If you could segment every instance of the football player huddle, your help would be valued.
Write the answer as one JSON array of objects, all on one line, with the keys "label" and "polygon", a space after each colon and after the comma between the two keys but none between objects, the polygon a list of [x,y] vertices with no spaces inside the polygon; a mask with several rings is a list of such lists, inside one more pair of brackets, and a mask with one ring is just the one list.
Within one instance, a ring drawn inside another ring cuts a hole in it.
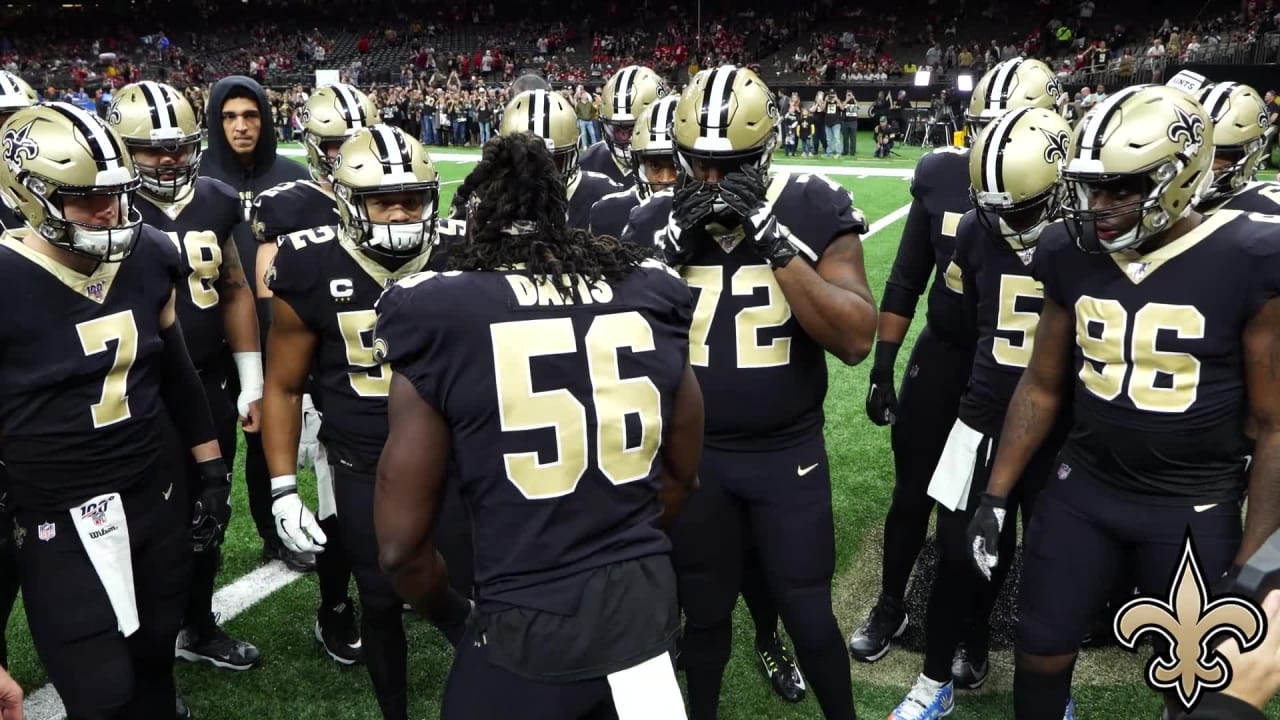
[{"label": "football player huddle", "polygon": [[[621,68],[603,88],[604,140],[578,153],[575,109],[562,95],[536,86],[512,97],[499,130],[440,218],[440,177],[424,145],[380,118],[370,97],[345,83],[316,88],[301,115],[307,169],[271,170],[263,92],[246,77],[221,80],[210,105],[209,151],[183,94],[150,80],[120,89],[105,121],[65,103],[41,103],[21,78],[0,72],[0,293],[23,311],[0,324],[0,523],[0,610],[5,621],[21,586],[35,648],[72,720],[191,717],[174,686],[174,656],[239,671],[259,665],[261,652],[221,630],[212,607],[239,423],[264,480],[250,503],[269,555],[319,575],[319,609],[305,629],[337,664],[364,663],[383,719],[409,718],[405,604],[429,620],[455,650],[439,712],[445,720],[718,718],[738,595],[752,615],[755,656],[774,693],[796,703],[811,690],[824,719],[856,718],[849,659],[876,663],[908,625],[903,595],[936,505],[938,560],[928,593],[923,668],[889,720],[934,720],[954,711],[957,691],[982,687],[990,671],[990,616],[1013,563],[1021,522],[1024,560],[1017,595],[1013,712],[1019,720],[1074,718],[1071,677],[1082,641],[1115,596],[1163,593],[1190,533],[1206,577],[1229,575],[1280,525],[1280,247],[1273,242],[1278,186],[1251,182],[1265,143],[1265,107],[1254,89],[1235,83],[1124,88],[1070,124],[1057,80],[1043,63],[1019,58],[998,64],[977,83],[966,116],[969,147],[936,150],[918,163],[902,242],[878,309],[867,281],[860,239],[869,229],[849,192],[821,175],[771,170],[780,116],[772,92],[752,70],[728,65],[701,71],[676,95],[647,67]],[[849,366],[874,357],[865,409],[875,425],[890,425],[897,479],[886,523],[881,595],[846,645],[833,609],[835,525],[825,431],[828,353]],[[927,317],[900,389],[893,383],[897,356],[931,275]],[[299,467],[314,464],[319,498],[314,512],[299,494]],[[1211,695],[1206,713],[1232,702]]]}]

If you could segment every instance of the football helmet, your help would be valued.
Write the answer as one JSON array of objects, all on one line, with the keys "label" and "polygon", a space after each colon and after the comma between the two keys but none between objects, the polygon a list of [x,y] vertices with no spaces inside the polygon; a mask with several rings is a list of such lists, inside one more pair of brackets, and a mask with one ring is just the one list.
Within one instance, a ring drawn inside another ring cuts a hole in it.
[{"label": "football helmet", "polygon": [[[1079,247],[1086,252],[1115,252],[1136,246],[1165,230],[1190,212],[1212,178],[1213,126],[1203,107],[1187,93],[1161,85],[1140,85],[1123,89],[1096,106],[1074,130],[1063,176],[1065,187],[1062,214]],[[1109,190],[1111,195],[1134,195],[1137,199],[1096,210],[1091,207],[1097,192]],[[1127,216],[1138,216],[1132,227],[1124,228]]]},{"label": "football helmet", "polygon": [[369,96],[353,86],[341,82],[318,87],[310,96],[299,117],[302,128],[302,137],[307,156],[307,165],[313,179],[318,182],[330,182],[333,171],[333,161],[327,153],[325,145],[331,143],[342,144],[358,130],[381,122],[378,109]]},{"label": "football helmet", "polygon": [[677,160],[677,168],[681,184],[694,178],[694,163],[738,165],[755,164],[767,173],[777,139],[775,131],[781,117],[772,93],[752,70],[729,65],[699,72],[683,92],[676,107],[671,133]]},{"label": "football helmet", "polygon": [[1212,120],[1215,161],[1226,162],[1225,167],[1218,168],[1219,162],[1214,162],[1213,180],[1202,196],[1202,200],[1210,200],[1236,192],[1252,180],[1265,149],[1269,124],[1265,103],[1253,87],[1241,83],[1225,82],[1206,86],[1199,93],[1198,100]]},{"label": "football helmet", "polygon": [[663,157],[675,163],[672,139],[670,134],[672,119],[679,100],[678,96],[666,96],[647,106],[636,120],[630,142],[630,164],[636,179],[636,186],[640,197],[645,198],[662,189],[652,180],[648,178],[644,162],[646,158]]},{"label": "football helmet", "polygon": [[123,140],[131,155],[140,149],[153,149],[173,153],[175,162],[170,165],[151,165],[140,163],[135,156],[135,165],[141,180],[141,191],[163,202],[173,201],[192,186],[197,176],[201,153],[201,130],[190,102],[172,86],[151,81],[145,81],[125,86],[118,91],[107,115],[107,122]]},{"label": "football helmet", "polygon": [[1061,174],[1070,143],[1070,125],[1061,115],[1045,108],[1022,108],[1004,114],[989,124],[974,142],[969,157],[971,191],[979,222],[1008,241],[1026,248],[1034,245],[1043,231],[1052,221],[1061,201]]},{"label": "football helmet", "polygon": [[[56,102],[36,105],[16,111],[4,127],[0,143],[0,188],[9,204],[22,215],[26,224],[52,245],[101,262],[122,262],[133,250],[141,217],[131,200],[141,182],[128,150],[119,136],[97,116],[67,103]],[[69,197],[107,197],[117,202],[117,221],[111,226],[69,220],[64,213],[64,201]]]},{"label": "football helmet", "polygon": [[974,87],[965,115],[966,137],[971,144],[984,126],[1007,111],[1028,107],[1044,108],[1062,112],[1067,99],[1053,71],[1042,61],[1018,57],[1001,62],[985,73]]},{"label": "football helmet", "polygon": [[632,65],[623,68],[614,73],[603,86],[601,97],[601,121],[604,127],[604,139],[619,167],[627,167],[631,161],[629,150],[632,139],[633,128],[643,110],[656,100],[667,95],[669,91],[667,84],[657,73],[647,67]]},{"label": "football helmet", "polygon": [[[392,126],[379,124],[358,130],[342,144],[333,165],[332,182],[338,202],[340,224],[344,237],[355,244],[381,254],[394,257],[409,257],[420,253],[433,236],[438,213],[439,183],[436,169],[426,150],[418,140]],[[376,222],[371,219],[366,202],[370,196],[391,193],[421,193],[422,209],[419,217],[403,223]]]},{"label": "football helmet", "polygon": [[0,125],[4,124],[9,115],[24,107],[29,107],[39,102],[39,97],[33,88],[19,76],[4,70],[0,70]]},{"label": "football helmet", "polygon": [[573,182],[579,171],[579,161],[577,115],[570,103],[561,93],[542,90],[531,90],[518,94],[506,105],[499,129],[500,136],[521,132],[528,132],[543,139],[566,183]]}]

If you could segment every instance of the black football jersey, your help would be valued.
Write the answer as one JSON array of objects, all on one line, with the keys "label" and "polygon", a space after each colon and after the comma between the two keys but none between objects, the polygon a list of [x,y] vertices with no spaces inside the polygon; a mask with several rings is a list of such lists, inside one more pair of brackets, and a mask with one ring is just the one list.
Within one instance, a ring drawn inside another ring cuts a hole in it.
[{"label": "black football jersey", "polygon": [[589,570],[670,551],[667,535],[659,529],[660,439],[672,416],[674,398],[687,365],[692,307],[689,289],[668,267],[649,260],[620,283],[584,284],[570,301],[520,272],[422,272],[389,288],[378,303],[377,343],[394,371],[408,379],[450,427],[459,488],[472,522],[477,597],[482,610],[512,605],[570,616],[576,612]]},{"label": "black football jersey", "polygon": [[607,195],[597,201],[590,211],[589,232],[594,236],[610,236],[620,238],[627,223],[631,210],[640,204],[641,200],[636,189],[633,187],[625,190]]},{"label": "black football jersey", "polygon": [[[681,273],[695,293],[696,302],[690,338],[690,357],[705,399],[705,445],[732,450],[769,450],[793,446],[822,431],[827,380],[826,351],[799,326],[767,262],[747,249],[740,230],[697,248]],[[866,233],[865,219],[853,206],[850,192],[820,175],[774,175],[768,191],[778,223],[786,226],[803,260],[815,265],[832,241],[846,233]],[[656,193],[632,211],[623,241],[637,243],[654,242],[665,232],[673,196],[670,192]]]},{"label": "black football jersey", "polygon": [[954,262],[961,271],[964,286],[963,299],[971,324],[976,330],[976,348],[968,389],[960,402],[959,417],[970,426],[989,436],[999,436],[1009,401],[1032,353],[1036,328],[1043,305],[1043,287],[1031,272],[1037,247],[1025,248],[1012,244],[980,223],[976,210],[969,210],[957,226]]},{"label": "black football jersey", "polygon": [[932,274],[933,279],[928,296],[927,322],[931,330],[940,337],[960,347],[972,346],[973,336],[965,321],[961,300],[962,282],[958,270],[950,261],[954,254],[956,232],[960,219],[972,206],[969,193],[968,151],[945,146],[923,156],[917,164],[911,184],[912,204],[885,292],[896,289],[916,299],[923,294]]},{"label": "black football jersey", "polygon": [[619,192],[624,188],[603,175],[585,171],[579,173],[577,177],[567,188],[569,206],[567,224],[570,229],[585,230],[589,229],[591,208],[601,199],[607,195]]},{"label": "black football jersey", "polygon": [[72,271],[21,243],[24,231],[5,233],[0,242],[0,293],[9,311],[0,327],[0,433],[15,506],[61,511],[98,494],[131,488],[158,456],[163,439],[161,423],[162,342],[159,326],[161,311],[184,278],[173,243],[159,231],[143,224],[133,252],[121,263],[103,263],[88,277]]},{"label": "black football jersey", "polygon": [[1224,198],[1215,198],[1214,200],[1197,207],[1198,211],[1205,215],[1211,215],[1220,210],[1232,210],[1254,212],[1269,214],[1280,214],[1280,182],[1251,182],[1238,192]]},{"label": "black football jersey", "polygon": [[193,193],[183,200],[173,203],[160,204],[140,194],[136,203],[144,221],[167,236],[178,253],[185,282],[180,282],[177,294],[177,309],[188,351],[197,369],[205,369],[220,359],[225,343],[225,327],[219,301],[218,283],[223,262],[223,248],[233,240],[233,229],[241,220],[241,208],[236,192],[223,182],[209,177],[198,177]]},{"label": "black football jersey", "polygon": [[620,167],[614,158],[606,143],[602,140],[593,144],[581,153],[579,165],[582,170],[604,175],[624,188],[635,187],[635,178],[630,167]]},{"label": "black football jersey", "polygon": [[307,180],[300,180],[283,183],[258,194],[254,200],[251,218],[251,226],[255,237],[260,243],[275,242],[279,237],[302,230],[338,223],[339,218],[336,199],[315,182]]},{"label": "black football jersey", "polygon": [[1223,210],[1167,246],[1145,254],[1130,250],[1112,254],[1082,254],[1063,232],[1041,240],[1036,267],[1047,297],[1071,314],[1076,334],[1074,350],[1074,425],[1062,455],[1069,468],[1077,465],[1118,490],[1151,502],[1195,505],[1239,500],[1246,476],[1242,428],[1246,405],[1241,334],[1248,320],[1280,289],[1280,253],[1274,216]]},{"label": "black football jersey", "polygon": [[375,321],[374,305],[383,290],[400,278],[424,269],[428,255],[424,253],[395,271],[389,270],[350,243],[339,239],[336,226],[324,226],[280,236],[278,254],[266,277],[274,296],[287,303],[319,340],[312,372],[311,392],[318,395],[317,405],[324,408],[324,422],[319,435],[335,460],[362,471],[374,470],[387,435],[386,402],[390,384],[390,373],[384,364],[374,359],[373,332]]}]

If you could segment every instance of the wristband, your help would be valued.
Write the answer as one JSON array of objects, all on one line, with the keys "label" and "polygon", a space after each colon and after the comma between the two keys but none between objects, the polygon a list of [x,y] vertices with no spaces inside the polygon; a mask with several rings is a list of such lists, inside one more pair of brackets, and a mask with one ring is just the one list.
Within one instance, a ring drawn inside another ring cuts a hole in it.
[{"label": "wristband", "polygon": [[272,477],[270,482],[271,488],[271,496],[273,500],[277,499],[285,495],[297,493],[297,478],[295,474],[291,474]]},{"label": "wristband", "polygon": [[239,381],[241,394],[254,400],[261,399],[264,385],[263,365],[261,352],[240,352],[232,354]]}]

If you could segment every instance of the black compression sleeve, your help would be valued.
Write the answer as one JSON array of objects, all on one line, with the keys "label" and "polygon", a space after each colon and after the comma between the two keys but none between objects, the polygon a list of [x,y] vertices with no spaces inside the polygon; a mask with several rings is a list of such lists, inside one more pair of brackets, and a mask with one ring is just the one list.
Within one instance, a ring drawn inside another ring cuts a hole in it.
[{"label": "black compression sleeve", "polygon": [[162,398],[185,446],[189,448],[217,438],[212,421],[210,407],[201,382],[188,353],[179,323],[175,320],[171,326],[159,332],[164,345],[162,360]]},{"label": "black compression sleeve", "polygon": [[931,236],[931,218],[922,200],[914,199],[910,208],[902,236],[881,303],[880,310],[909,318],[913,317],[918,299],[925,290],[935,267],[935,259]]}]

